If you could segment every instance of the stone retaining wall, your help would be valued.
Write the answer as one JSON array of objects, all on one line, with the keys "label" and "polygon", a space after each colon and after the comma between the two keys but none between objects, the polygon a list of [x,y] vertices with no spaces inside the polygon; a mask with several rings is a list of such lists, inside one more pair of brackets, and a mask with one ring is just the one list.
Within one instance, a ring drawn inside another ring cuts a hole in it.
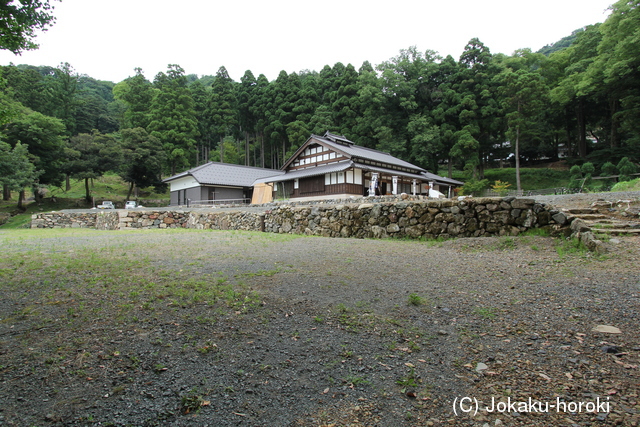
[{"label": "stone retaining wall", "polygon": [[470,198],[462,200],[434,200],[415,202],[384,203],[374,204],[369,203],[331,206],[281,206],[267,213],[265,227],[266,232],[317,235],[329,237],[381,238],[392,237],[423,238],[516,235],[531,228],[548,227],[558,232],[568,221],[564,214],[537,203],[532,199],[500,198]]},{"label": "stone retaining wall", "polygon": [[229,211],[200,211],[168,210],[147,210],[143,211],[129,210],[108,210],[77,213],[73,212],[52,212],[36,214],[32,216],[31,228],[94,228],[103,230],[189,228],[196,229],[243,230],[264,231],[264,215],[252,213]]},{"label": "stone retaining wall", "polygon": [[462,200],[425,200],[392,202],[315,205],[279,205],[262,213],[219,209],[207,210],[123,210],[77,213],[50,212],[33,215],[31,228],[53,228],[76,227],[94,228],[107,230],[126,229],[178,228],[262,231],[276,233],[302,234],[335,237],[376,238],[396,237],[419,238],[516,235],[531,228],[548,227],[555,232],[569,228],[569,219],[562,213],[529,199],[508,198],[470,198]]},{"label": "stone retaining wall", "polygon": [[55,212],[40,213],[32,215],[31,228],[96,228],[98,212],[63,212]]}]

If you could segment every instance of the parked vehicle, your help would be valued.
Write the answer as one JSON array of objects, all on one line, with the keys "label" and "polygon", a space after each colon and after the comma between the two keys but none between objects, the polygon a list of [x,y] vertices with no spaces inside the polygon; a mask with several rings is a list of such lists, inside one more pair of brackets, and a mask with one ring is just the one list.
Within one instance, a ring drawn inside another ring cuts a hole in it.
[{"label": "parked vehicle", "polygon": [[145,206],[143,206],[139,204],[135,201],[127,201],[125,204],[125,209],[143,208]]},{"label": "parked vehicle", "polygon": [[98,205],[97,208],[100,209],[115,209],[115,207],[112,201],[103,201],[102,204]]}]

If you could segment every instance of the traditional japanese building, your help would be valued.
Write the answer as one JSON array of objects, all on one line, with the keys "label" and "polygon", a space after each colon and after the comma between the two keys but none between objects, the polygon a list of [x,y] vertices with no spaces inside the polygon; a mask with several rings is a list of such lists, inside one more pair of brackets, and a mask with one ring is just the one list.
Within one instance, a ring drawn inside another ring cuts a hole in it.
[{"label": "traditional japanese building", "polygon": [[271,183],[278,197],[300,200],[342,198],[353,196],[408,194],[429,194],[430,189],[439,191],[446,196],[452,196],[451,189],[464,183],[429,173],[424,169],[380,151],[356,145],[345,137],[327,132],[322,136],[312,135],[281,168],[283,174],[259,179],[254,184]]},{"label": "traditional japanese building", "polygon": [[464,183],[451,179],[442,177],[428,172],[424,169],[380,151],[356,145],[345,137],[327,132],[322,136],[312,135],[279,170],[211,162],[163,180],[171,185],[171,205],[202,205],[224,203],[263,203],[271,201],[272,197],[296,200],[317,200],[374,195],[411,194],[432,195],[438,191],[449,197],[453,196],[452,189]]}]

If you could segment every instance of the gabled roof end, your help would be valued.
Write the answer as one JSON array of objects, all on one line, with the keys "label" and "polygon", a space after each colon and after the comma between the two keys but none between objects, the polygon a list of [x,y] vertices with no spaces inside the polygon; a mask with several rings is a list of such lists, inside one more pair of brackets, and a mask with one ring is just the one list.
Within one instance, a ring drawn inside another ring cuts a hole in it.
[{"label": "gabled roof end", "polygon": [[354,142],[353,142],[349,140],[345,137],[346,136],[333,134],[328,131],[324,134],[323,138],[325,138],[334,142],[337,143],[345,145],[354,145]]}]

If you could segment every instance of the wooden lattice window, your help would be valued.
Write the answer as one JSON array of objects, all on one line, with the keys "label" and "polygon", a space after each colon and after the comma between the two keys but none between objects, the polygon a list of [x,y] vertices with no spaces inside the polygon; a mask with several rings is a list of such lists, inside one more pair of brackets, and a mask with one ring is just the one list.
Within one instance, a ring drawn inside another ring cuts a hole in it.
[{"label": "wooden lattice window", "polygon": [[299,179],[299,187],[300,193],[324,192],[325,188],[324,176],[323,175],[319,176],[306,178]]}]

